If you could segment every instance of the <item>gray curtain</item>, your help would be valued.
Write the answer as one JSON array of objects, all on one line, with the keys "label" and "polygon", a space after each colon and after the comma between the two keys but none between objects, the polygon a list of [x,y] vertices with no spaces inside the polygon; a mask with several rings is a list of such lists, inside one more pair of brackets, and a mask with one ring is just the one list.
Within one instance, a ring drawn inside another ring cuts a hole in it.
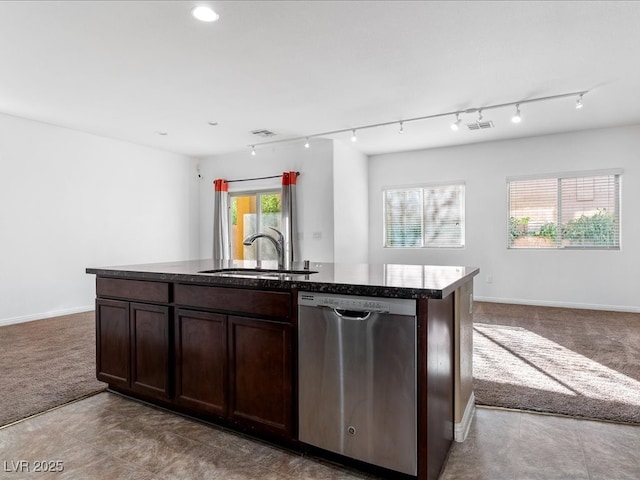
[{"label": "gray curtain", "polygon": [[229,260],[230,258],[228,206],[228,184],[226,180],[220,179],[214,180],[214,204],[213,227],[213,260]]},{"label": "gray curtain", "polygon": [[284,237],[285,259],[285,265],[288,269],[293,261],[299,261],[300,255],[298,237],[296,187],[298,172],[284,172],[282,178],[282,195],[281,224],[282,232]]}]

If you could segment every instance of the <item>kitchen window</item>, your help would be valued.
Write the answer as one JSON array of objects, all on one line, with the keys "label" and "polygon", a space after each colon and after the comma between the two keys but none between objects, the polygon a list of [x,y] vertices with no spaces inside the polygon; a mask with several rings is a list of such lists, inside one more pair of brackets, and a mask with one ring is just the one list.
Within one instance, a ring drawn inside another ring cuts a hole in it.
[{"label": "kitchen window", "polygon": [[457,248],[464,247],[465,239],[465,183],[443,184],[404,188],[391,188],[383,190],[384,214],[384,246],[390,248]]},{"label": "kitchen window", "polygon": [[275,235],[269,226],[281,230],[281,191],[268,191],[229,193],[229,209],[230,215],[231,257],[235,260],[278,260],[277,253],[272,243],[268,241],[260,240],[255,241],[251,246],[244,246],[243,242],[245,238],[256,233],[262,232]]},{"label": "kitchen window", "polygon": [[508,195],[508,248],[543,248],[620,249],[620,182],[621,170],[602,171],[513,178],[507,179]]}]

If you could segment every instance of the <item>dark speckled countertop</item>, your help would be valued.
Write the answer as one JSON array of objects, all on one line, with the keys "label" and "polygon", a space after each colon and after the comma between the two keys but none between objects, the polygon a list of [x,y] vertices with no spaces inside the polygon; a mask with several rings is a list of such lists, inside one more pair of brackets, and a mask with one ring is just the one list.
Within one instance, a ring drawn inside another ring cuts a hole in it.
[{"label": "dark speckled countertop", "polygon": [[[202,260],[92,268],[87,268],[85,272],[100,276],[142,280],[200,284],[206,285],[285,289],[296,288],[301,291],[309,291],[353,295],[360,295],[399,298],[444,298],[479,273],[479,269],[475,267],[385,264],[358,264],[310,263],[310,272],[318,272],[307,275],[283,275],[276,276],[262,275],[254,277],[244,276],[223,276],[203,272],[212,270],[261,268],[266,269],[277,269],[275,262],[265,261],[258,265],[253,261],[216,261],[209,259]],[[291,269],[302,270],[302,263],[295,262]]]}]

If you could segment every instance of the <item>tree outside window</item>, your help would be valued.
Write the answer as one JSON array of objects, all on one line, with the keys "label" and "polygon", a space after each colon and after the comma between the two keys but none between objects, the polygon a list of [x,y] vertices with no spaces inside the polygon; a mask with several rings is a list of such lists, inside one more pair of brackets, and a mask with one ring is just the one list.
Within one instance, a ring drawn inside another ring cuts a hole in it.
[{"label": "tree outside window", "polygon": [[531,179],[508,179],[509,204],[508,243],[509,248],[599,248],[618,249],[620,245],[620,224],[619,220],[620,202],[620,173],[616,171],[611,173],[553,176]]}]

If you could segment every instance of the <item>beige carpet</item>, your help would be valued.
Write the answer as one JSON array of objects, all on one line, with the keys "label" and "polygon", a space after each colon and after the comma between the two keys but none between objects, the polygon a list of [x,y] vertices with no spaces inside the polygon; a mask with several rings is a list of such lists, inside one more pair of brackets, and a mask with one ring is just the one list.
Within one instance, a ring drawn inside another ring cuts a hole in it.
[{"label": "beige carpet", "polygon": [[105,389],[107,385],[95,379],[95,329],[94,312],[88,312],[0,327],[0,426],[52,408],[82,397]]},{"label": "beige carpet", "polygon": [[477,404],[554,413],[582,417],[640,424],[640,314],[512,305],[476,302],[474,316],[474,388]]}]

